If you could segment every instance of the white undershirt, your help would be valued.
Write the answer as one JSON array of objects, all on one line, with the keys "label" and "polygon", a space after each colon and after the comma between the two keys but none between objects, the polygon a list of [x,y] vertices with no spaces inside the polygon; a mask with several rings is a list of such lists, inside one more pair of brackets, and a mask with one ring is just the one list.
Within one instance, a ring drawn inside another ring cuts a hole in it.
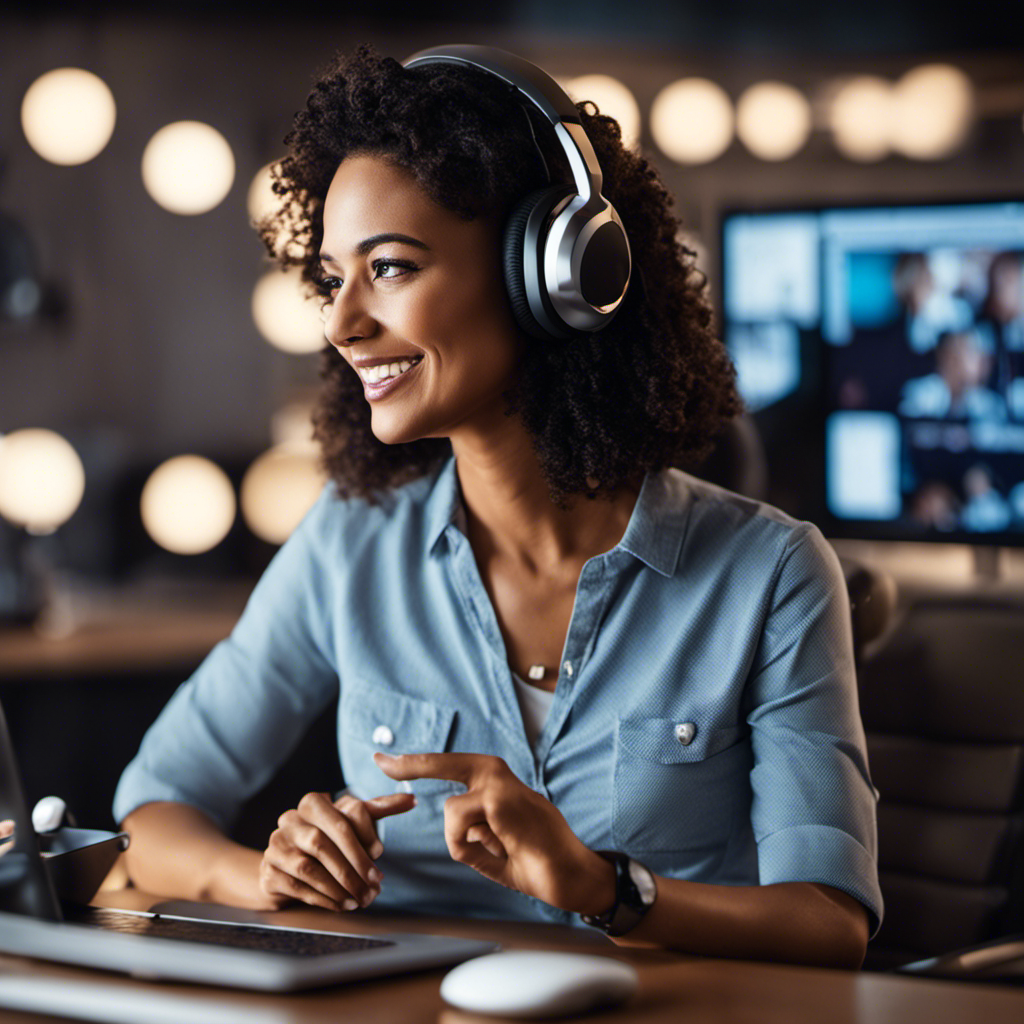
[{"label": "white undershirt", "polygon": [[527,737],[532,748],[534,747],[546,720],[555,694],[524,682],[514,671],[512,675]]}]

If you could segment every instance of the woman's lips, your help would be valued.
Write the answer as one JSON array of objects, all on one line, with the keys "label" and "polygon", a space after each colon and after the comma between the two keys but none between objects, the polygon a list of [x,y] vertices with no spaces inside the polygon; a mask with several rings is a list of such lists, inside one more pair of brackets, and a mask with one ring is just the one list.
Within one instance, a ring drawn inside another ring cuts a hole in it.
[{"label": "woman's lips", "polygon": [[422,358],[407,370],[397,376],[373,384],[363,381],[364,391],[364,396],[371,401],[377,400],[389,394],[397,388],[402,386],[411,376],[415,374],[422,364]]}]

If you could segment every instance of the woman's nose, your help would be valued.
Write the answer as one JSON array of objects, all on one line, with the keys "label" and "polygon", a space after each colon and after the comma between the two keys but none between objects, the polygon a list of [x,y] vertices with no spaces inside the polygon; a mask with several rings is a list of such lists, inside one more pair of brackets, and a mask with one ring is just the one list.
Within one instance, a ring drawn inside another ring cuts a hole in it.
[{"label": "woman's nose", "polygon": [[345,347],[372,335],[376,329],[376,323],[362,304],[356,301],[354,296],[345,294],[343,289],[321,309],[321,318],[324,323],[324,335],[328,343],[336,347]]}]

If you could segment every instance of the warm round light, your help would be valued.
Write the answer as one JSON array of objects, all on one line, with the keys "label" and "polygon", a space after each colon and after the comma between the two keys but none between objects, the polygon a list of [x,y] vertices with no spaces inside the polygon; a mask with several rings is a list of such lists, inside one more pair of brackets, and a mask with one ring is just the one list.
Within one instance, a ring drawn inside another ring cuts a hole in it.
[{"label": "warm round light", "polygon": [[304,354],[321,350],[326,343],[324,336],[324,325],[319,312],[320,302],[315,298],[307,298],[298,267],[283,272],[275,269],[263,275],[254,288],[252,299],[252,315],[258,330],[265,339],[280,350],[295,354]]},{"label": "warm round light", "polygon": [[720,155],[731,143],[734,119],[732,104],[727,94],[716,83],[700,78],[688,78],[679,80],[665,87],[656,97],[651,109],[650,126],[655,141],[666,155],[680,163],[696,164],[711,161]]},{"label": "warm round light", "polygon": [[25,527],[30,533],[43,534],[51,533],[70,518],[81,502],[85,485],[85,474],[81,460],[72,445],[58,434],[47,429],[30,428],[15,431],[0,437],[0,514],[15,525]]},{"label": "warm round light", "polygon": [[[247,195],[247,208],[250,220],[254,226],[264,219],[282,208],[283,199],[273,192],[272,185],[273,180],[271,170],[275,164],[271,163],[264,166],[255,174],[250,184]],[[302,248],[285,229],[278,233],[274,243],[274,253],[279,255],[289,254],[299,259],[302,255]]]},{"label": "warm round light", "polygon": [[155,201],[170,212],[185,215],[201,214],[214,208],[226,197],[233,183],[235,171],[235,160],[229,143],[214,127],[197,121],[181,121],[167,125],[156,132],[145,147],[142,160],[142,175],[145,187]]},{"label": "warm round light", "polygon": [[905,155],[919,159],[938,159],[949,155],[957,149],[963,141],[970,126],[973,108],[973,92],[970,80],[962,71],[950,65],[931,64],[920,66],[908,72],[895,84],[891,145]]},{"label": "warm round light", "polygon": [[310,444],[298,445],[284,444],[270,449],[255,459],[243,478],[240,495],[242,514],[248,526],[258,537],[272,544],[283,544],[314,503],[322,490],[326,479],[319,467],[316,447]]},{"label": "warm round light", "polygon": [[112,92],[101,78],[83,69],[67,67],[53,70],[36,79],[25,93],[21,108],[22,127],[29,144],[44,159],[58,165],[79,165],[92,159],[104,149],[112,134],[116,119],[116,105]]},{"label": "warm round light", "polygon": [[811,106],[799,90],[783,82],[765,81],[749,87],[738,99],[736,111],[736,131],[741,140],[753,154],[765,160],[775,161],[788,159],[805,145],[811,130]]},{"label": "warm round light", "polygon": [[305,400],[297,400],[286,403],[271,415],[270,430],[271,439],[274,445],[288,444],[308,446],[314,444],[312,416],[314,402]]},{"label": "warm round light", "polygon": [[222,541],[232,526],[236,510],[234,491],[227,475],[210,460],[194,455],[183,455],[169,459],[154,470],[143,487],[141,498],[141,513],[143,524],[152,539],[167,550],[180,554],[198,554],[209,550]]},{"label": "warm round light", "polygon": [[889,154],[893,107],[892,84],[880,77],[864,75],[855,77],[844,83],[835,94],[829,112],[829,119],[836,147],[844,156],[857,161],[867,162],[880,160]]},{"label": "warm round light", "polygon": [[579,102],[589,100],[595,103],[600,112],[617,120],[621,128],[624,144],[628,147],[635,147],[639,142],[641,122],[640,109],[630,89],[616,78],[602,74],[589,74],[568,80],[565,84],[565,89],[574,101]]},{"label": "warm round light", "polygon": [[277,209],[279,200],[272,190],[271,164],[267,164],[258,170],[251,181],[247,194],[247,211],[252,222],[258,222],[272,213]]}]

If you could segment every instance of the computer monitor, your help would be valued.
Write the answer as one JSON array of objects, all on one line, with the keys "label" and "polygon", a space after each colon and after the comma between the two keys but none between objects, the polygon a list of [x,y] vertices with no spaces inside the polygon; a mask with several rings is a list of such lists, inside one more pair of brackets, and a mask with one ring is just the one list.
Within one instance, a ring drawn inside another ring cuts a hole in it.
[{"label": "computer monitor", "polygon": [[806,481],[813,517],[830,536],[1024,546],[1024,200],[906,204],[837,204],[826,207],[726,211],[721,221],[721,297],[724,337],[736,364],[740,389],[755,418],[786,402],[795,412],[787,419],[792,436],[775,435],[768,444],[793,449],[821,438]]}]

